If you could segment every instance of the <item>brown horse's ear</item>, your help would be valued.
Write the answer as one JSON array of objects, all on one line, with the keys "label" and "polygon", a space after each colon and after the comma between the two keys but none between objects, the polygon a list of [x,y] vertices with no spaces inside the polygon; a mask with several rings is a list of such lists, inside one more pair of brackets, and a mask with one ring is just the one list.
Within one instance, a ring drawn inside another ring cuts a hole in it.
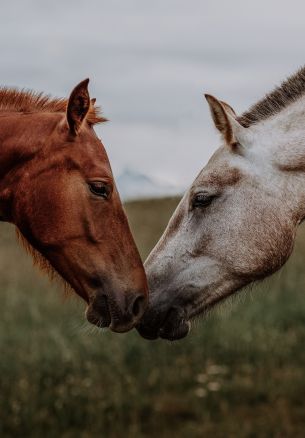
[{"label": "brown horse's ear", "polygon": [[85,79],[76,86],[71,93],[68,103],[67,108],[67,120],[71,133],[77,135],[86,116],[90,108],[90,98],[88,88],[89,79]]},{"label": "brown horse's ear", "polygon": [[224,102],[220,101],[213,96],[206,94],[205,93],[205,97],[209,105],[210,110],[214,123],[216,127],[222,135],[226,143],[231,146],[236,146],[238,143],[242,145],[246,142],[249,137],[250,131],[249,129],[245,128],[237,121],[235,113],[231,106]]}]

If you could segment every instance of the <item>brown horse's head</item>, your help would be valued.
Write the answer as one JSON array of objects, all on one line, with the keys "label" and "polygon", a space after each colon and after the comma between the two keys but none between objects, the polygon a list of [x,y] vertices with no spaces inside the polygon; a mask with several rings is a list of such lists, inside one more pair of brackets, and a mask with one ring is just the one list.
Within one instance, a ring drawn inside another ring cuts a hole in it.
[{"label": "brown horse's head", "polygon": [[0,197],[0,213],[3,219],[13,222],[26,240],[88,304],[87,317],[90,322],[102,327],[109,327],[114,331],[123,332],[132,328],[142,315],[147,301],[147,288],[144,270],[119,198],[105,149],[93,130],[94,123],[103,121],[89,96],[87,87],[89,80],[84,80],[72,91],[69,100],[52,100],[38,95],[2,89],[2,116],[0,127],[0,137],[5,153],[0,159],[0,171],[2,178]]}]

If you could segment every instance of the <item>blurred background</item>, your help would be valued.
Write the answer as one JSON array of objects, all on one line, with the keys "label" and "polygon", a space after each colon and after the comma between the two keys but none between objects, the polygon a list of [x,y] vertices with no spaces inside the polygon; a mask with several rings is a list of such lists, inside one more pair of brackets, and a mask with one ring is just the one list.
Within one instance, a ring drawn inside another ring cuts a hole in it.
[{"label": "blurred background", "polygon": [[[303,437],[305,424],[305,295],[304,291],[305,229],[300,230],[295,251],[290,261],[279,274],[214,311],[207,319],[196,322],[188,338],[175,343],[145,341],[136,333],[117,335],[95,329],[85,322],[83,304],[75,298],[65,298],[60,288],[41,275],[32,265],[30,258],[17,246],[13,227],[2,224],[0,239],[0,436],[101,437],[166,437],[172,435],[184,437]],[[227,101],[239,114],[304,63],[304,3],[300,1],[244,1],[156,0],[152,2],[140,0],[101,0],[48,2],[36,0],[1,2],[0,34],[1,84],[44,91],[55,96],[67,96],[80,80],[90,76],[90,95],[96,98],[110,122],[96,128],[107,150],[139,249],[144,259],[161,234],[183,191],[192,181],[217,146],[218,138],[212,126],[203,94],[207,92]]]}]

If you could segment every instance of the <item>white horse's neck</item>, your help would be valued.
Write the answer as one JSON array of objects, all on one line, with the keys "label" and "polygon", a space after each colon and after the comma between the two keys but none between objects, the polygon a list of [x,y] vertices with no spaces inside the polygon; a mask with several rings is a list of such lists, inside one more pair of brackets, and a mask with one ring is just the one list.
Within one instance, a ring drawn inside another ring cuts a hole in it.
[{"label": "white horse's neck", "polygon": [[299,147],[303,146],[304,157],[305,155],[305,95],[294,102],[273,116],[261,121],[255,125],[252,126],[248,129],[252,130],[256,145],[260,144],[265,147],[268,147],[269,151],[280,153],[282,149],[289,145],[291,155],[294,155],[294,152],[300,152]]},{"label": "white horse's neck", "polygon": [[301,211],[297,213],[301,221],[305,216],[305,95],[285,108],[278,113],[249,127],[250,135],[250,142],[245,152],[248,158],[246,166],[248,171],[258,173],[273,193],[283,193],[283,202],[290,204],[290,211],[294,212]]}]

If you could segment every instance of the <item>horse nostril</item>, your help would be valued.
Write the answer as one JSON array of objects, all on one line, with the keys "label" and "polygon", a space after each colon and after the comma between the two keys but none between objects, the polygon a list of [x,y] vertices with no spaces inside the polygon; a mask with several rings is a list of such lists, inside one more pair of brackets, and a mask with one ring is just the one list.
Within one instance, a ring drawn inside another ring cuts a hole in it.
[{"label": "horse nostril", "polygon": [[142,295],[138,296],[137,296],[133,302],[131,308],[131,313],[134,318],[138,318],[142,316],[146,307],[146,298]]}]

